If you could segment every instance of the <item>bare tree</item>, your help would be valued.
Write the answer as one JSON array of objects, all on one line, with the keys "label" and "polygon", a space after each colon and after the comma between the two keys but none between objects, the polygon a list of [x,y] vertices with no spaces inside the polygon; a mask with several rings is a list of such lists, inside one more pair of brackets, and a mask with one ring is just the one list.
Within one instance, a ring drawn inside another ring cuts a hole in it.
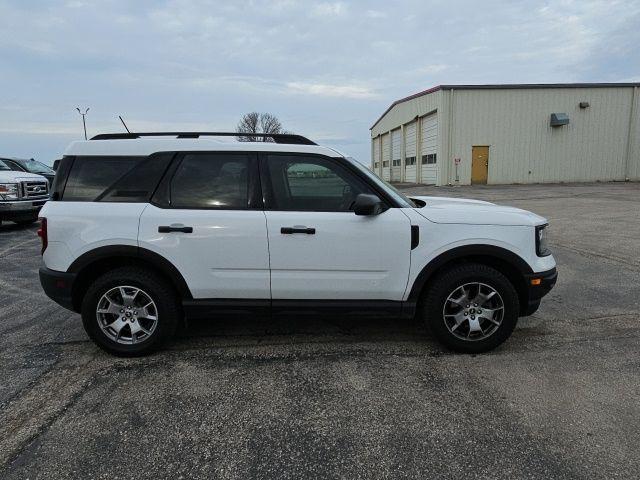
[{"label": "bare tree", "polygon": [[236,131],[238,133],[247,133],[248,135],[238,137],[238,140],[247,142],[260,141],[268,142],[272,141],[269,137],[259,137],[250,135],[252,133],[280,134],[285,132],[280,121],[274,115],[267,113],[250,112],[244,115],[243,116],[237,126]]}]

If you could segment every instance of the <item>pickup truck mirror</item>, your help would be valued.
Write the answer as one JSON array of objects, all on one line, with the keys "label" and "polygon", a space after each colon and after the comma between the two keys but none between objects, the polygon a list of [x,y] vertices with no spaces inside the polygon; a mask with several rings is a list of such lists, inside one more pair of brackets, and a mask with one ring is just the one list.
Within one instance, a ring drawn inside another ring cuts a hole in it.
[{"label": "pickup truck mirror", "polygon": [[367,216],[372,215],[377,215],[383,212],[385,209],[384,205],[382,201],[378,196],[369,194],[359,194],[356,198],[353,207],[354,213],[357,215],[363,215]]},{"label": "pickup truck mirror", "polygon": [[60,159],[58,159],[53,162],[52,170],[57,171],[58,166],[60,162]]}]

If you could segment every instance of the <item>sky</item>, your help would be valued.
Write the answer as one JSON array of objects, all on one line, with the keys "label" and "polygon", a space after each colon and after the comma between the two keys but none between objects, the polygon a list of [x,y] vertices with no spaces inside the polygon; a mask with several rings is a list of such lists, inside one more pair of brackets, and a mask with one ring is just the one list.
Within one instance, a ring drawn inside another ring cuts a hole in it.
[{"label": "sky", "polygon": [[279,117],[285,128],[342,151],[368,164],[370,155],[369,128],[394,100],[439,84],[532,83],[640,81],[640,1],[495,1],[491,0],[314,2],[285,0],[261,1],[145,0],[0,1],[0,156],[32,157],[50,164],[61,155],[69,142],[83,138],[82,121],[75,107],[90,108],[87,117],[88,134],[124,131],[117,117],[122,114],[132,131],[191,130],[233,131],[244,112],[269,112]]}]

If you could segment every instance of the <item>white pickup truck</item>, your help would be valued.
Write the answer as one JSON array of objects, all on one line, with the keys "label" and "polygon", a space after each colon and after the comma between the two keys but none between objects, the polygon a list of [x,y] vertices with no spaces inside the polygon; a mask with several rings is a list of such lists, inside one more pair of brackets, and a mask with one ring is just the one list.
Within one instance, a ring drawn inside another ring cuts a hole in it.
[{"label": "white pickup truck", "polygon": [[12,221],[21,225],[31,224],[37,220],[39,211],[49,198],[49,184],[46,178],[41,175],[20,171],[15,171],[0,157],[0,224],[4,221]]}]

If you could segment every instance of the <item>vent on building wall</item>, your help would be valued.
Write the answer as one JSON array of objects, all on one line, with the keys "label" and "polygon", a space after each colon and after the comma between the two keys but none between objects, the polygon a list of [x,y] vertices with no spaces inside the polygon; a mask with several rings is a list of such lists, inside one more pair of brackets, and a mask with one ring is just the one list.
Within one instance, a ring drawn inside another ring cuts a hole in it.
[{"label": "vent on building wall", "polygon": [[589,107],[590,106],[589,102],[585,101],[579,103],[579,108],[581,109],[585,109]]},{"label": "vent on building wall", "polygon": [[565,113],[552,113],[551,116],[550,120],[550,124],[552,127],[556,127],[566,125],[570,124],[569,123],[569,118],[567,114]]}]

